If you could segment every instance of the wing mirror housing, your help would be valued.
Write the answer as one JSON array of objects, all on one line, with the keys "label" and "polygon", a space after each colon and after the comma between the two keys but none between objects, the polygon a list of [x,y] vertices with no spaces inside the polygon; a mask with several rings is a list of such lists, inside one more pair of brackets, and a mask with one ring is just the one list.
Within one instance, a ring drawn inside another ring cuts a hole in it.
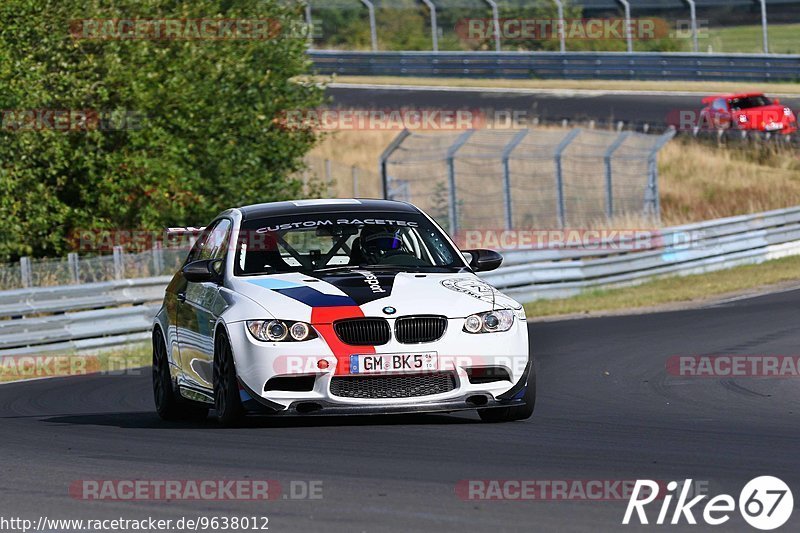
[{"label": "wing mirror housing", "polygon": [[212,259],[210,260],[202,260],[194,261],[185,265],[182,269],[182,273],[187,281],[195,283],[211,282],[216,283],[220,283],[222,279],[223,259]]},{"label": "wing mirror housing", "polygon": [[495,251],[486,249],[474,249],[472,250],[464,250],[463,254],[469,254],[469,266],[476,272],[483,272],[495,270],[502,264],[503,258],[501,254]]}]

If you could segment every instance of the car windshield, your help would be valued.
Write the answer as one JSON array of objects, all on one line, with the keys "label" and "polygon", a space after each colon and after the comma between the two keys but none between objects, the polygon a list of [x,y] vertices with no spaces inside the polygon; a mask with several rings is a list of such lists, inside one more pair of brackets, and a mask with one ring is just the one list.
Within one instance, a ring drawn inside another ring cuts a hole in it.
[{"label": "car windshield", "polygon": [[753,108],[771,105],[770,99],[763,95],[756,95],[730,99],[730,107],[733,111],[744,109]]},{"label": "car windshield", "polygon": [[350,213],[317,213],[299,216],[280,216],[243,221],[239,232],[235,262],[235,275],[240,276],[294,272],[308,272],[348,270],[353,268],[451,272],[465,268],[463,259],[458,251],[452,247],[439,229],[422,215],[407,213],[354,212]]}]

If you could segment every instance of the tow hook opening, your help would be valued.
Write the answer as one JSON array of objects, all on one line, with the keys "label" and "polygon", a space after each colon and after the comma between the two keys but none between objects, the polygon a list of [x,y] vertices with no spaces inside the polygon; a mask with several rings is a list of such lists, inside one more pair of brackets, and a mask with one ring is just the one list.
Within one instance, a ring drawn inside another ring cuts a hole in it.
[{"label": "tow hook opening", "polygon": [[473,395],[466,398],[466,403],[476,406],[485,406],[488,402],[487,396],[483,395]]},{"label": "tow hook opening", "polygon": [[314,402],[301,402],[296,407],[296,411],[301,414],[306,414],[317,411],[322,410],[322,406],[318,403]]}]

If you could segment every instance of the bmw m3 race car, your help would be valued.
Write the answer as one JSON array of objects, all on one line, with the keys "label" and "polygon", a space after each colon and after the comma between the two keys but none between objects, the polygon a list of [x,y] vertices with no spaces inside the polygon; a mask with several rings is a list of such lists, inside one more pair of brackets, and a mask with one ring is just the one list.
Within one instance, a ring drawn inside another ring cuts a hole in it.
[{"label": "bmw m3 race car", "polygon": [[344,200],[310,200],[261,204],[226,210],[203,229],[182,266],[170,282],[152,331],[154,396],[158,414],[165,419],[205,418],[212,406],[223,425],[235,425],[248,411],[281,415],[447,412],[476,409],[484,421],[507,421],[529,418],[535,409],[535,370],[529,354],[526,318],[522,306],[478,278],[474,272],[496,269],[503,258],[491,250],[460,251],[434,220],[411,204],[391,200]]}]

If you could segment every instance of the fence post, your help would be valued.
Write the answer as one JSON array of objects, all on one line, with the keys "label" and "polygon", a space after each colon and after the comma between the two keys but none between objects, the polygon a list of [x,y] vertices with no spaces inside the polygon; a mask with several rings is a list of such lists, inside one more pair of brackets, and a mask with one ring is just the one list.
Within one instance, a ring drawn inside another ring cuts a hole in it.
[{"label": "fence post", "polygon": [[697,29],[696,9],[696,5],[695,0],[684,0],[689,4],[690,10],[691,27],[693,47],[693,52],[698,53],[699,51]]},{"label": "fence post", "polygon": [[495,47],[497,52],[502,52],[501,43],[500,29],[499,18],[499,12],[497,4],[494,0],[485,0],[491,8],[492,12],[493,26],[495,34]]},{"label": "fence post", "polygon": [[154,266],[154,274],[157,276],[161,275],[163,268],[163,254],[162,243],[159,241],[155,241],[153,244],[152,251]]},{"label": "fence post", "polygon": [[68,254],[68,266],[71,280],[75,284],[80,284],[79,261],[79,257],[77,253],[73,252]]},{"label": "fence post", "polygon": [[359,170],[357,166],[353,165],[351,170],[352,170],[353,197],[356,198],[359,196]]},{"label": "fence post", "polygon": [[404,128],[398,135],[389,145],[380,156],[379,161],[379,171],[381,178],[384,199],[389,199],[389,189],[387,169],[387,163],[389,158],[399,147],[403,143],[405,139],[411,135],[410,131]]},{"label": "fence post", "polygon": [[20,267],[21,281],[23,288],[28,288],[32,286],[32,278],[30,257],[25,256],[20,258]]},{"label": "fence post", "polygon": [[630,54],[633,50],[632,42],[631,23],[631,19],[630,4],[628,0],[617,0],[622,4],[624,8],[625,16],[625,36],[627,44],[627,50]]},{"label": "fence post", "polygon": [[765,54],[769,53],[768,34],[767,10],[766,7],[766,0],[760,0],[761,9],[762,29],[763,51]]},{"label": "fence post", "polygon": [[330,196],[331,187],[332,181],[332,175],[331,160],[325,158],[324,162],[325,184],[326,196]]},{"label": "fence post", "polygon": [[511,154],[529,132],[527,128],[518,132],[504,148],[502,155],[503,177],[505,212],[505,221],[506,229],[510,230],[513,226],[513,207],[511,195],[510,173],[509,160]]},{"label": "fence post", "polygon": [[377,37],[376,22],[375,11],[373,3],[369,0],[361,0],[362,3],[367,7],[369,14],[370,31],[372,51],[378,51]]},{"label": "fence post", "polygon": [[120,246],[113,246],[113,252],[114,274],[116,280],[120,280],[124,278],[123,248]]},{"label": "fence post", "polygon": [[674,137],[676,133],[676,129],[671,129],[658,137],[648,157],[648,182],[645,199],[645,213],[650,208],[655,216],[656,220],[660,220],[660,203],[658,183],[657,155],[661,148]]},{"label": "fence post", "polygon": [[564,193],[563,175],[562,170],[562,155],[564,151],[568,146],[579,134],[581,130],[579,127],[570,131],[560,142],[557,146],[554,154],[556,183],[557,191],[557,202],[559,226],[563,229],[566,225],[566,213]]},{"label": "fence post", "polygon": [[430,19],[432,35],[432,46],[434,52],[438,52],[438,35],[437,18],[436,7],[434,3],[430,0],[421,0],[427,6],[430,11]]},{"label": "fence post", "polygon": [[446,157],[448,168],[449,200],[449,231],[451,235],[455,235],[458,229],[458,211],[457,204],[458,198],[456,186],[456,175],[454,163],[455,156],[458,151],[476,131],[472,129],[466,131],[460,135],[452,145],[448,149]]},{"label": "fence post", "polygon": [[557,7],[558,14],[558,18],[557,25],[560,45],[560,52],[563,53],[565,52],[565,42],[564,19],[563,2],[560,0],[554,0]]},{"label": "fence post", "polygon": [[307,27],[307,34],[308,48],[313,50],[313,23],[312,18],[311,5],[310,0],[307,0],[305,7],[305,15]]},{"label": "fence post", "polygon": [[631,131],[626,131],[619,134],[607,149],[604,155],[605,176],[606,184],[606,213],[609,220],[613,215],[613,194],[612,171],[612,166],[611,161],[614,153],[624,142],[631,134]]}]

